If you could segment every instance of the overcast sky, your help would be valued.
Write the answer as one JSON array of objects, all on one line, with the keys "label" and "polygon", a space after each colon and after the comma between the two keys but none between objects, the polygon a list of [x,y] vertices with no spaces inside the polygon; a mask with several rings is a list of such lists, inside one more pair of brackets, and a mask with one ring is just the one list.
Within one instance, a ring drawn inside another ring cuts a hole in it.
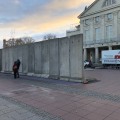
[{"label": "overcast sky", "polygon": [[95,0],[0,0],[0,44],[3,39],[7,39],[13,37],[32,36],[39,39],[39,35],[40,36],[46,33],[54,33],[60,35],[62,35],[64,30],[67,29],[73,24],[79,23],[79,19],[77,17],[84,9],[84,7],[89,5]]}]

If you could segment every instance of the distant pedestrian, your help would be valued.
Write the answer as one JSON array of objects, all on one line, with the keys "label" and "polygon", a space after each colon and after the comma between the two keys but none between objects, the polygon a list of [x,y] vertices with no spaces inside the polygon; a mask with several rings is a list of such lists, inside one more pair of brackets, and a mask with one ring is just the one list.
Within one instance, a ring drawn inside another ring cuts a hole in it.
[{"label": "distant pedestrian", "polygon": [[92,67],[92,62],[93,61],[89,60],[89,67]]},{"label": "distant pedestrian", "polygon": [[17,64],[16,60],[13,65],[14,78],[16,79],[18,71]]},{"label": "distant pedestrian", "polygon": [[18,68],[17,72],[17,76],[19,79],[19,68],[21,63],[19,59],[18,58],[16,62],[17,64],[17,70]]}]

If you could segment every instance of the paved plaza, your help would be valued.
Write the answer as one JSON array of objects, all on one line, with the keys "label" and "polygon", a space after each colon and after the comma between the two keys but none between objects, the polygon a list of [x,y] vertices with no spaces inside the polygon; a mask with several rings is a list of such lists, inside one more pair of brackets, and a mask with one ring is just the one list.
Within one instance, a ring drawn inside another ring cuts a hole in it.
[{"label": "paved plaza", "polygon": [[88,84],[84,84],[73,82],[62,81],[58,80],[54,80],[42,78],[34,77],[22,76],[18,79],[13,79],[13,75],[0,73],[0,120],[120,120],[120,70],[102,69],[86,69],[84,74],[86,78],[91,79],[91,80]]}]

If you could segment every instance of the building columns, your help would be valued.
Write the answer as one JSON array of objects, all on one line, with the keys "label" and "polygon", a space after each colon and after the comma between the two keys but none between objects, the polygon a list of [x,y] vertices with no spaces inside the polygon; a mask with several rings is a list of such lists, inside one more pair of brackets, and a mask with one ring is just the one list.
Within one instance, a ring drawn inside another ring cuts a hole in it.
[{"label": "building columns", "polygon": [[84,48],[84,60],[87,60],[87,50],[88,49]]},{"label": "building columns", "polygon": [[108,49],[111,50],[112,50],[112,46],[108,46]]},{"label": "building columns", "polygon": [[90,27],[90,40],[94,40],[94,26],[93,28],[94,24],[94,19],[92,17]]},{"label": "building columns", "polygon": [[99,57],[99,51],[97,46],[95,49],[95,63],[98,63]]},{"label": "building columns", "polygon": [[101,39],[103,39],[104,41],[105,35],[105,15],[101,15],[102,20],[101,18],[102,21],[101,22]]},{"label": "building columns", "polygon": [[84,48],[84,60],[87,60],[87,50],[88,49]]},{"label": "building columns", "polygon": [[114,38],[118,37],[118,33],[117,35],[118,31],[117,33],[118,29],[118,25],[117,20],[118,22],[118,15],[117,17],[118,13],[119,12],[115,12],[113,13],[114,17],[114,21],[113,19],[114,23],[114,27],[113,36]]}]

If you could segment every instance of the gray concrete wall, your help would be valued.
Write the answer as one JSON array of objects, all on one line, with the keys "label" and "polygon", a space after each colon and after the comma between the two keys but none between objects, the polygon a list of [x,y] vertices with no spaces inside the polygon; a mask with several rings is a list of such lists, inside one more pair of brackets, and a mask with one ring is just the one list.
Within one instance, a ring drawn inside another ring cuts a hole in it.
[{"label": "gray concrete wall", "polygon": [[70,49],[69,47],[70,51],[70,59],[69,57],[70,61],[70,78],[73,79],[81,79],[81,76],[84,76],[82,75],[83,73],[82,74],[83,69],[83,58],[81,57],[83,54],[83,53],[82,49],[79,48],[82,48],[82,44],[83,44],[81,40],[82,38],[82,37],[81,35],[79,39],[77,36],[73,36],[72,38],[71,36],[70,43]]},{"label": "gray concrete wall", "polygon": [[5,53],[5,49],[3,50],[2,48],[2,70],[4,73],[5,69],[5,62],[6,58]]},{"label": "gray concrete wall", "polygon": [[50,40],[49,43],[50,48],[49,51],[49,76],[50,78],[54,78],[58,79],[60,74],[59,71],[59,39],[53,39],[55,40]]},{"label": "gray concrete wall", "polygon": [[28,47],[28,73],[34,73],[34,68],[35,68],[34,66],[34,62],[35,58],[34,60],[35,53],[34,48],[35,50],[34,44],[29,44]]},{"label": "gray concrete wall", "polygon": [[0,48],[0,72],[2,69],[2,50]]},{"label": "gray concrete wall", "polygon": [[34,44],[35,48],[34,51],[35,49],[35,74],[42,74],[42,70],[41,65],[42,67],[42,63],[41,59],[42,61],[41,57],[42,59],[41,54],[42,49],[41,46],[41,42],[38,42]]},{"label": "gray concrete wall", "polygon": [[20,59],[21,63],[20,69],[20,73],[24,74],[41,76],[42,77],[46,77],[58,79],[69,80],[81,80],[83,77],[83,54],[82,56],[83,48],[83,44],[82,39],[83,41],[83,36],[81,35],[77,35],[75,36],[60,38],[58,38],[51,40],[33,43],[34,44],[29,44],[25,45],[2,49],[2,53],[0,53],[1,56],[2,54],[2,71],[8,72],[12,72],[12,66],[15,60]]},{"label": "gray concrete wall", "polygon": [[41,44],[41,50],[42,48],[41,55],[41,60],[42,64],[41,65],[41,70],[42,68],[41,73],[42,75],[47,77],[49,74],[49,41],[42,41]]},{"label": "gray concrete wall", "polygon": [[22,45],[22,57],[21,66],[19,67],[22,67],[22,72],[23,74],[27,74],[28,72],[28,60],[29,62],[28,56],[28,52],[29,54],[28,49],[28,45],[24,45],[23,47]]},{"label": "gray concrete wall", "polygon": [[69,50],[69,46],[70,38],[69,40],[65,38],[61,38],[63,39],[59,40],[59,47],[60,61],[60,78],[63,79],[61,78],[69,80],[70,75],[69,68],[70,70],[69,66],[70,68],[69,61],[69,57],[70,55]]}]

